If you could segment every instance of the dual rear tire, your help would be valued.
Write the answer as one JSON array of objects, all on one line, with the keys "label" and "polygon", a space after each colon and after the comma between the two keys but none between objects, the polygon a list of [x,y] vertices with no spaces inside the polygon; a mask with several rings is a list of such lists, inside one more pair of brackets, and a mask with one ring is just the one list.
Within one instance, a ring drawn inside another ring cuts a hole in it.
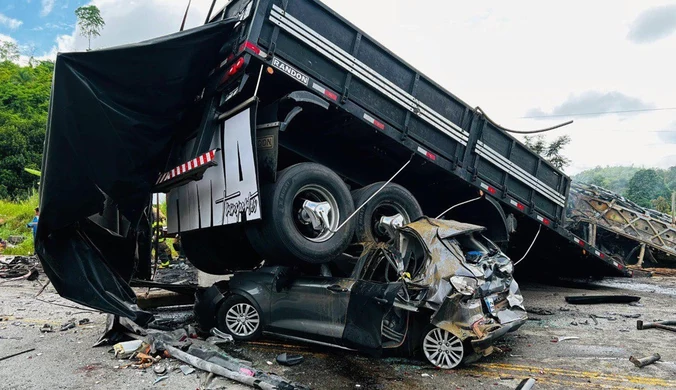
[{"label": "dual rear tire", "polygon": [[[402,215],[404,224],[414,221],[424,215],[414,196],[402,186],[392,183],[380,190],[384,182],[372,184],[350,193],[347,186],[339,176],[327,167],[314,163],[300,163],[287,168],[280,172],[275,183],[267,184],[261,190],[262,220],[247,226],[246,234],[251,244],[262,257],[275,263],[288,264],[298,261],[314,264],[326,263],[341,255],[352,242],[389,241],[388,235],[379,225],[380,218]],[[345,222],[365,201],[369,201],[351,220]],[[323,206],[324,217],[320,218]]]}]

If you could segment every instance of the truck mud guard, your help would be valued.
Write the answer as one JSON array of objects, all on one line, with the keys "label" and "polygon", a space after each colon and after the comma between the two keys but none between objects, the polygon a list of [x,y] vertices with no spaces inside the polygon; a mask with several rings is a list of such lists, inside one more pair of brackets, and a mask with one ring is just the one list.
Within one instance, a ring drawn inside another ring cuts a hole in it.
[{"label": "truck mud guard", "polygon": [[[168,217],[168,233],[178,233],[260,219],[261,215],[258,179],[254,147],[257,100],[251,98],[248,103],[218,117],[218,130],[214,131],[209,150],[214,151],[212,162],[216,165],[203,171],[200,181],[192,181],[170,190],[167,197]],[[194,150],[194,139],[185,144],[183,162],[173,169],[190,170],[193,165],[200,166],[199,156],[194,158],[188,154]]]},{"label": "truck mud guard", "polygon": [[[150,203],[152,190],[168,158],[171,144],[177,135],[185,131],[180,121],[194,105],[195,97],[200,95],[210,73],[219,63],[218,53],[224,38],[232,33],[236,20],[226,20],[137,44],[87,52],[61,53],[57,57],[45,145],[40,196],[41,213],[36,238],[36,251],[50,280],[60,295],[75,302],[106,312],[130,318],[140,324],[148,323],[153,317],[135,304],[135,295],[128,283],[137,266],[137,248],[149,245],[150,235],[139,234],[142,215]],[[89,217],[102,213],[106,197],[116,209],[128,228],[115,231],[97,224]]]}]

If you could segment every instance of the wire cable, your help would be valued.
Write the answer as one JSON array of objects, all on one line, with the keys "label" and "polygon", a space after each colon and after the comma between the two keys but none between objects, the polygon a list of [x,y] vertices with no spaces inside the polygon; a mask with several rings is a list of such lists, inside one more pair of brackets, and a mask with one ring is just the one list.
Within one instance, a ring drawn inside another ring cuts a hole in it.
[{"label": "wire cable", "polygon": [[483,196],[479,196],[479,197],[468,200],[457,204],[451,207],[443,212],[434,219],[439,219],[446,214],[455,208],[461,206],[475,201],[483,198]]},{"label": "wire cable", "polygon": [[514,266],[518,265],[518,264],[524,260],[529,253],[536,241],[540,233],[542,226],[540,224],[537,232],[532,242],[527,250],[521,259],[514,263]]},{"label": "wire cable", "polygon": [[661,111],[676,110],[676,107],[666,107],[664,108],[643,109],[625,110],[612,111],[598,112],[578,113],[564,114],[547,114],[543,115],[525,116],[519,118],[521,119],[541,119],[563,117],[586,116],[596,116],[616,114],[629,113],[633,113],[652,112]]},{"label": "wire cable", "polygon": [[546,132],[554,130],[571,124],[574,122],[573,120],[554,126],[538,130],[526,131],[520,131],[516,130],[508,129],[500,125],[494,121],[478,106],[474,110],[479,113],[486,118],[487,121],[496,127],[506,132],[517,134],[534,134]]}]

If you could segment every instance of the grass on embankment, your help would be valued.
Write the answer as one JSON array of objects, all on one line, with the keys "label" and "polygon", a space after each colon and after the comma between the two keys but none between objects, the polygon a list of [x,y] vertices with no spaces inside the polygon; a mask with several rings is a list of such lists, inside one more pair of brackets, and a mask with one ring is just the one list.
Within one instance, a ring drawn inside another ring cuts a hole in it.
[{"label": "grass on embankment", "polygon": [[0,238],[7,240],[9,236],[22,236],[26,238],[22,243],[14,247],[9,246],[0,254],[9,255],[28,255],[34,252],[34,247],[32,234],[32,230],[25,226],[33,219],[35,213],[34,209],[38,206],[38,196],[36,192],[35,194],[25,201],[16,202],[0,200]]}]

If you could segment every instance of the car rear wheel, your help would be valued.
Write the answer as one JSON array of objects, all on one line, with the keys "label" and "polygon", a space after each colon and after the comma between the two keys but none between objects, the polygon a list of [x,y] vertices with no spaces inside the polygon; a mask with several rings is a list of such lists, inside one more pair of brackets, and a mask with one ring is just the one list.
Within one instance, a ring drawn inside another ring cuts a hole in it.
[{"label": "car rear wheel", "polygon": [[464,348],[462,340],[445,330],[437,327],[431,327],[428,331],[424,333],[422,341],[422,350],[427,360],[435,366],[444,369],[453,369],[462,363],[464,355]]},{"label": "car rear wheel", "polygon": [[239,295],[230,295],[223,303],[218,311],[217,317],[219,330],[231,334],[236,341],[249,341],[257,339],[262,335],[262,318],[261,314],[256,307],[247,299]]},{"label": "car rear wheel", "polygon": [[276,183],[263,186],[261,199],[262,221],[250,224],[247,230],[247,235],[254,248],[267,260],[277,261],[288,263],[291,258],[310,263],[323,263],[331,261],[345,251],[354,233],[354,221],[350,221],[338,231],[338,227],[355,211],[349,190],[340,177],[328,168],[316,163],[300,163],[280,171]]},{"label": "car rear wheel", "polygon": [[387,231],[380,226],[381,219],[384,217],[392,217],[401,216],[401,224],[405,225],[422,217],[423,213],[421,208],[415,197],[407,189],[400,185],[393,183],[389,184],[370,200],[368,199],[375,194],[386,182],[377,182],[352,192],[352,196],[355,208],[357,208],[368,200],[368,202],[357,214],[356,218],[357,222],[355,230],[355,236],[356,242],[388,242],[391,238]]}]

